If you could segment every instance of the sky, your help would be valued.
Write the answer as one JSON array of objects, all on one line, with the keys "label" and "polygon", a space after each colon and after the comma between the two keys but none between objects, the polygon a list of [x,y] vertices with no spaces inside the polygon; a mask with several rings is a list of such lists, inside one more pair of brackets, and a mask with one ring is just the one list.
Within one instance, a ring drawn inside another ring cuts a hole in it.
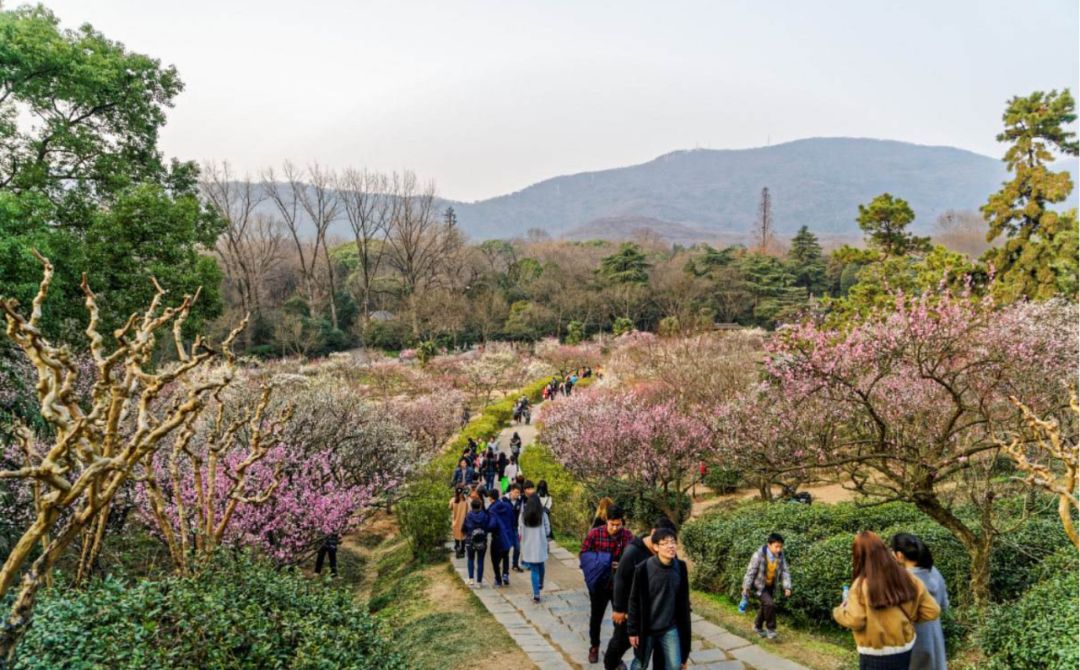
[{"label": "sky", "polygon": [[305,0],[44,0],[67,28],[88,22],[110,38],[177,68],[185,84],[160,138],[165,154],[183,159],[229,161],[236,172],[255,174],[284,160],[333,168],[411,169],[436,183],[440,196],[468,201],[506,194],[553,176],[637,164],[681,148],[741,149],[822,136],[870,137],[958,147],[999,158],[1005,149],[995,141],[1006,101],[1012,96],[1067,86],[1077,95],[1080,76],[1080,20],[1077,0],[778,0],[650,1],[628,0]]}]

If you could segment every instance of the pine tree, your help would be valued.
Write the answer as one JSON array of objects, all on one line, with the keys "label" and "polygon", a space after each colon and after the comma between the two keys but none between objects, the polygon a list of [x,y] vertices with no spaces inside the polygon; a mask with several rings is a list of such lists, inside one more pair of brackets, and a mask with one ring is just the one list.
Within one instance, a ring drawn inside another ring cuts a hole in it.
[{"label": "pine tree", "polygon": [[818,295],[826,291],[826,264],[822,252],[821,246],[816,236],[804,225],[799,230],[792,240],[790,249],[788,253],[788,265],[791,272],[794,276],[794,285],[802,287],[812,294]]},{"label": "pine tree", "polygon": [[907,226],[914,220],[915,214],[907,202],[901,198],[895,198],[888,192],[875,197],[868,205],[859,205],[859,214],[857,222],[866,235],[868,243],[873,247],[879,249],[887,256],[903,256],[909,253],[927,251],[930,246],[929,238],[917,237],[906,231]]},{"label": "pine tree", "polygon": [[993,290],[999,299],[1010,301],[1022,298],[1043,299],[1065,292],[1075,298],[1075,277],[1078,251],[1075,244],[1061,243],[1076,239],[1077,217],[1075,209],[1062,213],[1049,207],[1054,204],[1064,202],[1072,191],[1072,183],[1068,172],[1053,172],[1046,167],[1054,158],[1054,152],[1075,156],[1079,153],[1075,133],[1066,128],[1077,119],[1074,100],[1067,88],[1062,93],[1037,91],[1026,97],[1015,97],[1010,100],[1003,116],[1005,130],[997,136],[998,141],[1011,143],[1003,159],[1014,178],[988,199],[981,212],[989,225],[988,242],[1005,236],[1004,244],[987,252],[983,259],[994,267],[996,274]]}]

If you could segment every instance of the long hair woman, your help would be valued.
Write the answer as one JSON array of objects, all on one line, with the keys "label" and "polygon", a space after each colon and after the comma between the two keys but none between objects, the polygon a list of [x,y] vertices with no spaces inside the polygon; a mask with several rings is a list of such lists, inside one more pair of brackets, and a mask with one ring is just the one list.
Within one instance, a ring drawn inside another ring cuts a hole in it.
[{"label": "long hair woman", "polygon": [[521,538],[521,558],[530,570],[533,593],[533,601],[539,603],[545,575],[545,565],[548,555],[548,537],[550,530],[549,520],[539,496],[535,493],[526,499],[519,521],[518,531]]},{"label": "long hair woman", "polygon": [[553,500],[549,493],[547,481],[542,479],[537,483],[536,494],[542,504],[548,518],[549,530],[548,539],[553,539],[553,536],[551,532],[551,519],[550,519]]},{"label": "long hair woman", "polygon": [[875,533],[863,531],[856,535],[852,549],[852,571],[853,579],[848,598],[833,610],[833,616],[837,623],[853,632],[860,659],[860,670],[908,670],[916,637],[915,625],[922,622],[936,620],[940,614],[938,603],[930,596],[922,582],[899,565],[890,551]]},{"label": "long hair woman", "polygon": [[603,497],[599,501],[592,525],[592,529],[607,523],[607,512],[608,508],[614,501],[608,497]]},{"label": "long hair woman", "polygon": [[[943,576],[934,566],[931,551],[921,539],[911,534],[903,533],[892,536],[890,546],[896,559],[901,565],[920,580],[943,612],[948,608],[949,603],[947,591]],[[947,670],[946,649],[941,619],[915,624],[916,639],[912,652],[910,670]]]},{"label": "long hair woman", "polygon": [[465,539],[463,527],[466,516],[469,510],[470,499],[466,494],[466,490],[463,485],[459,485],[455,490],[455,495],[449,500],[449,507],[452,517],[452,530],[455,548],[455,555],[459,558],[464,557],[465,553],[464,543]]}]

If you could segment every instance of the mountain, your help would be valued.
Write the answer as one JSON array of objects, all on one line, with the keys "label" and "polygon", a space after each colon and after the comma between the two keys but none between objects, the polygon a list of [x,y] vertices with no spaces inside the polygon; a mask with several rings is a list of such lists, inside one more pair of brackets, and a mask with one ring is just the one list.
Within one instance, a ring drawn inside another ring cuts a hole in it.
[{"label": "mountain", "polygon": [[[816,138],[745,150],[689,150],[672,152],[640,165],[550,178],[514,193],[472,203],[444,200],[439,207],[454,206],[460,226],[473,239],[507,238],[524,235],[530,228],[545,229],[552,237],[625,239],[645,227],[672,241],[747,238],[754,223],[763,186],[770,189],[775,232],[787,237],[803,225],[822,236],[860,236],[855,220],[858,205],[885,191],[907,200],[916,213],[913,231],[929,233],[938,215],[949,209],[975,210],[1009,178],[1003,163],[998,159],[951,147],[919,145],[895,141],[851,138]],[[1069,169],[1076,183],[1076,160],[1056,164],[1057,169]],[[1076,206],[1077,191],[1073,191],[1070,206]]]}]

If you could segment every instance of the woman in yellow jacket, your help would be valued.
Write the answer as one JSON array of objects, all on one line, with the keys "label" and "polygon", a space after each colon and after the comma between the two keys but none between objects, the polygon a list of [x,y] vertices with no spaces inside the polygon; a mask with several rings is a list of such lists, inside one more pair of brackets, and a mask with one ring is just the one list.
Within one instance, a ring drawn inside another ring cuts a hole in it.
[{"label": "woman in yellow jacket", "polygon": [[832,612],[837,624],[852,630],[860,657],[860,670],[908,670],[916,635],[915,624],[936,619],[941,615],[939,606],[920,580],[914,577],[898,563],[880,538],[872,532],[862,531],[856,537],[853,544],[852,569],[853,580],[848,597]]}]

